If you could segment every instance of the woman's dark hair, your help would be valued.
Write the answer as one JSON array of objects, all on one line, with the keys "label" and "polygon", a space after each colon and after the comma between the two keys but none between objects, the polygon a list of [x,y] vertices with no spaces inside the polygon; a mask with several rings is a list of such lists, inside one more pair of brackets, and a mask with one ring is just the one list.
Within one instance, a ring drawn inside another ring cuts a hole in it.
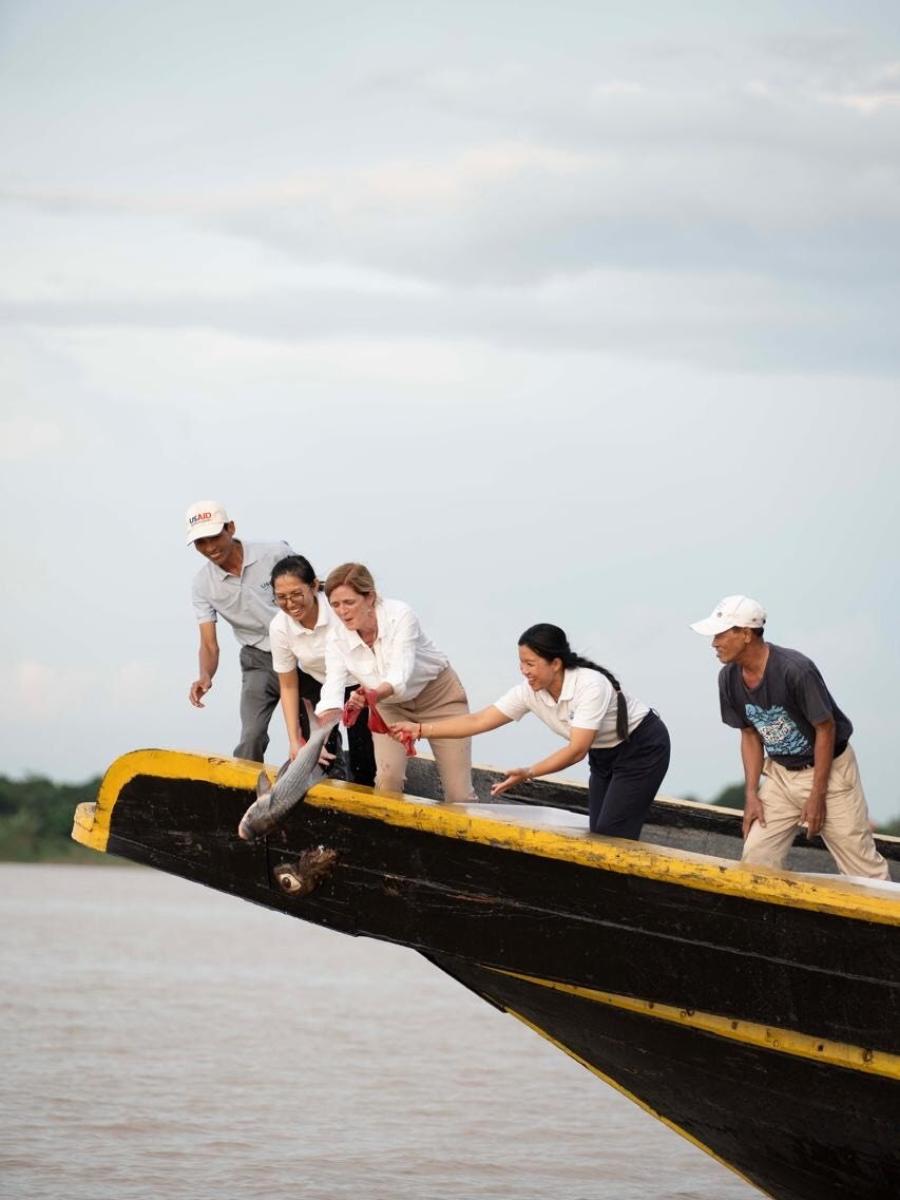
[{"label": "woman's dark hair", "polygon": [[628,725],[627,704],[619,682],[609,670],[575,653],[570,646],[566,634],[560,627],[547,623],[540,623],[532,626],[524,631],[518,640],[518,646],[525,646],[547,662],[559,658],[566,670],[581,667],[597,671],[607,678],[615,691],[617,704],[616,725],[617,734],[621,741],[628,741],[629,737]]},{"label": "woman's dark hair", "polygon": [[277,579],[286,575],[294,576],[316,590],[322,591],[322,583],[318,581],[313,567],[305,557],[300,555],[290,555],[283,558],[276,563],[271,573],[270,581],[273,588]]}]

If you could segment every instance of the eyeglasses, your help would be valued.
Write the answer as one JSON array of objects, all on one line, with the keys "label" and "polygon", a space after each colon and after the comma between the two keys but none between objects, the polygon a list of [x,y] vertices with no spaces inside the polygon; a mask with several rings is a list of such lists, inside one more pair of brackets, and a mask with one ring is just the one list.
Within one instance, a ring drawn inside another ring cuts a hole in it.
[{"label": "eyeglasses", "polygon": [[310,597],[310,593],[298,590],[290,593],[282,594],[274,593],[274,598],[276,603],[281,606],[291,603],[295,604],[306,603]]}]

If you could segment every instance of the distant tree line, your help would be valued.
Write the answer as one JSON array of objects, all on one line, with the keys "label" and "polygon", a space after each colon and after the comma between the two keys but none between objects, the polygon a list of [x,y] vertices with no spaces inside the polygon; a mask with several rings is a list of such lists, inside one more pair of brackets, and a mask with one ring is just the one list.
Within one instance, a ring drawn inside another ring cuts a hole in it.
[{"label": "distant tree line", "polygon": [[[58,784],[42,776],[30,776],[18,781],[0,775],[0,861],[13,862],[51,861],[100,863],[110,861],[109,856],[98,854],[72,841],[70,836],[76,807],[79,803],[95,801],[101,781],[99,776],[78,784]],[[744,787],[741,782],[725,786],[710,803],[741,810],[744,802]],[[879,832],[900,836],[900,816],[877,827]]]},{"label": "distant tree line", "polygon": [[79,803],[96,800],[100,782],[99,777],[77,784],[57,784],[42,776],[30,776],[18,782],[0,774],[0,861],[26,862],[39,861],[101,861],[107,858],[73,842],[70,837],[75,809]]}]

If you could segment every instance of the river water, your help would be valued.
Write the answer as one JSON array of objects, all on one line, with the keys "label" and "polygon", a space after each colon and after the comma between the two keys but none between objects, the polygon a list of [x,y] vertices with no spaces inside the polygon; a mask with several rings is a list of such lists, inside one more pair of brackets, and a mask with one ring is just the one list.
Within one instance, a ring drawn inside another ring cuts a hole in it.
[{"label": "river water", "polygon": [[0,1196],[22,1200],[232,1200],[294,1196],[312,1200],[546,1200],[758,1200],[760,1194],[507,1015],[498,1013],[407,949],[334,934],[169,876],[134,867],[1,866],[0,871],[0,1030],[4,1053],[0,1079]]}]

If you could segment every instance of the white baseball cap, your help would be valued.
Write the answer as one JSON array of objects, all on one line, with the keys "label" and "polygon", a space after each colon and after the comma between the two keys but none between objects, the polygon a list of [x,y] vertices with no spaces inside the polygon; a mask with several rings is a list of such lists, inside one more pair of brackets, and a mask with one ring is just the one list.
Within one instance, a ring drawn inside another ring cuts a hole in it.
[{"label": "white baseball cap", "polygon": [[767,614],[758,602],[743,595],[733,595],[724,598],[717,604],[710,616],[691,625],[691,629],[704,636],[714,636],[734,627],[747,628],[764,628]]},{"label": "white baseball cap", "polygon": [[223,505],[216,500],[202,500],[191,505],[184,514],[187,528],[187,545],[191,544],[198,538],[218,535],[229,521],[227,513]]}]

